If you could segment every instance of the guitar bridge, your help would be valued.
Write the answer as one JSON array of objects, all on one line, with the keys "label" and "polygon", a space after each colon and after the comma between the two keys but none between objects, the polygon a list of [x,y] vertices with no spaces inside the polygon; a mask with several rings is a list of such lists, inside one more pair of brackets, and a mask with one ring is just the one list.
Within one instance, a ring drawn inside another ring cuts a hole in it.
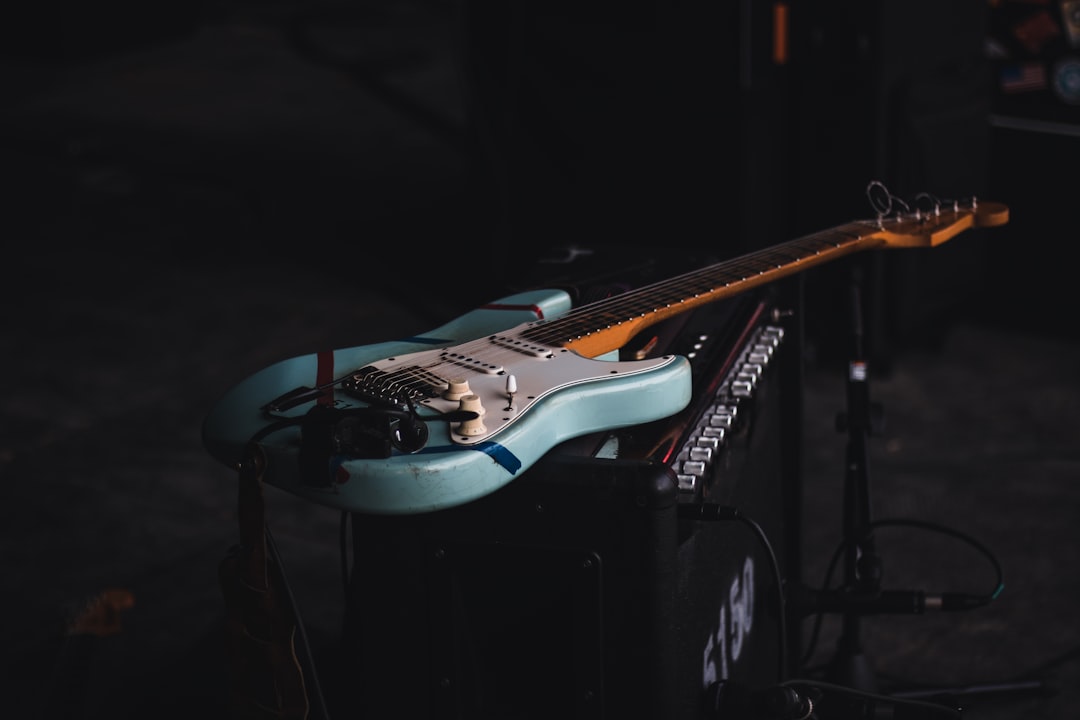
[{"label": "guitar bridge", "polygon": [[371,365],[356,371],[340,385],[344,391],[369,403],[394,406],[403,409],[407,408],[410,402],[420,402],[437,396],[446,386],[446,382],[435,375],[416,366],[412,366],[391,372],[386,372]]}]

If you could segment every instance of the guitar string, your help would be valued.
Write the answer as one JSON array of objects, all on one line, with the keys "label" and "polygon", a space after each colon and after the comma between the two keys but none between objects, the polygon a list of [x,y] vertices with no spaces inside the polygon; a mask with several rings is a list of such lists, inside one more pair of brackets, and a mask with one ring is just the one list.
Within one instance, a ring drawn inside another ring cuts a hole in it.
[{"label": "guitar string", "polygon": [[[568,327],[572,334],[588,320],[588,332],[596,331],[596,318],[609,315],[622,322],[637,315],[659,311],[656,298],[642,299],[661,291],[671,294],[678,290],[678,303],[686,296],[688,283],[699,287],[696,296],[705,295],[771,269],[778,269],[795,264],[824,250],[841,247],[844,241],[856,243],[862,236],[847,234],[841,228],[825,231],[723,262],[585,306],[562,317],[521,333],[531,340],[548,345],[557,345],[567,338]],[[424,373],[430,373],[448,384],[454,376],[443,373],[444,368],[450,372],[464,371],[459,364],[442,360],[442,350],[430,351],[437,359],[425,365],[417,365],[415,356],[410,356],[410,365],[389,371],[379,381],[380,391],[391,397],[396,396],[399,389],[420,392],[433,384],[423,378]],[[454,346],[456,352],[467,357],[483,352],[486,362],[501,366],[522,355],[515,350],[492,345],[488,339],[477,339]],[[841,241],[831,240],[837,236],[843,237]]]},{"label": "guitar string", "polygon": [[[678,290],[679,303],[686,297],[686,283],[696,283],[703,278],[709,281],[694,296],[706,295],[771,269],[778,270],[805,260],[827,249],[838,249],[846,242],[856,242],[866,236],[845,234],[844,227],[815,234],[727,261],[674,278],[661,281],[634,291],[585,306],[560,318],[523,333],[536,342],[553,345],[566,340],[568,326],[573,332],[587,320],[589,333],[595,331],[596,319],[607,314],[622,322],[639,314],[658,311],[659,306],[654,298],[650,298],[647,305],[639,304],[642,297],[660,290]],[[399,378],[411,378],[410,389],[429,384],[421,378],[422,371],[428,371],[448,383],[453,377],[443,375],[439,368],[448,368],[452,372],[459,368],[459,364],[437,361],[418,368],[414,361],[408,367],[388,373],[384,390],[392,392]],[[520,356],[516,351],[492,346],[487,340],[473,340],[454,347],[459,353],[468,356],[470,352],[484,350],[489,361]],[[837,236],[843,236],[841,241],[831,240]]]},{"label": "guitar string", "polygon": [[[670,305],[684,303],[688,297],[684,283],[702,275],[713,283],[702,286],[695,297],[712,294],[734,283],[742,282],[772,270],[778,271],[809,260],[822,260],[836,254],[832,252],[823,255],[823,250],[851,252],[871,247],[870,240],[878,240],[877,246],[885,243],[884,231],[898,232],[904,223],[917,223],[919,235],[927,235],[955,223],[960,217],[970,215],[972,211],[958,208],[949,213],[932,217],[916,213],[913,220],[900,217],[856,221],[767,248],[678,277],[660,282],[580,308],[534,331],[527,331],[527,337],[552,344],[564,343],[595,332],[595,322],[590,322],[583,331],[572,327],[575,322],[590,320],[603,306],[616,307],[629,304],[646,294],[667,288],[674,289],[667,301]],[[665,306],[654,301],[646,305],[630,306],[632,311],[609,312],[615,319],[614,324],[659,311]],[[561,334],[568,325],[577,332]],[[719,273],[728,272],[726,277]]]},{"label": "guitar string", "polygon": [[[596,319],[606,316],[611,320],[609,326],[654,313],[694,298],[713,294],[734,284],[740,284],[769,270],[780,270],[830,250],[862,240],[864,236],[843,234],[839,228],[788,242],[774,248],[765,249],[673,278],[665,280],[579,308],[526,334],[531,339],[552,344],[562,343],[597,331]],[[833,241],[832,237],[842,237],[841,241]]]},{"label": "guitar string", "polygon": [[[771,274],[817,258],[824,259],[844,251],[852,252],[876,238],[883,242],[881,235],[882,221],[857,221],[806,236],[652,284],[578,308],[559,318],[524,330],[521,335],[531,341],[555,347],[604,329],[596,321],[607,316],[611,320],[608,327],[659,312],[664,308],[715,293],[734,284],[741,284],[758,276]],[[406,368],[388,371],[385,379],[391,392],[401,383],[400,388],[423,395],[423,389],[436,387],[424,375],[429,374],[446,384],[456,377],[450,373],[469,370],[458,363],[442,360],[442,350],[433,352],[438,359],[422,367],[412,363]],[[501,366],[522,355],[512,348],[493,347],[487,338],[468,341],[453,348],[467,358],[482,351],[487,363]],[[941,227],[949,224],[938,217],[934,223]],[[925,234],[928,228],[924,225],[919,229]]]}]

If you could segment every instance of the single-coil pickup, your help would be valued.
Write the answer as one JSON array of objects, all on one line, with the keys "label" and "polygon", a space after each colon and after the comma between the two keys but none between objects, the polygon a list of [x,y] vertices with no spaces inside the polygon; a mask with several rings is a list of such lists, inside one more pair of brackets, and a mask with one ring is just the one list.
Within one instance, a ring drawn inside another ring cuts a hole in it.
[{"label": "single-coil pickup", "polygon": [[519,337],[507,336],[491,336],[489,339],[493,344],[539,358],[551,358],[554,352],[547,346],[534,344],[523,340]]},{"label": "single-coil pickup", "polygon": [[455,352],[445,351],[439,356],[441,361],[461,366],[484,374],[497,375],[505,371],[502,366],[489,363],[481,359]]}]

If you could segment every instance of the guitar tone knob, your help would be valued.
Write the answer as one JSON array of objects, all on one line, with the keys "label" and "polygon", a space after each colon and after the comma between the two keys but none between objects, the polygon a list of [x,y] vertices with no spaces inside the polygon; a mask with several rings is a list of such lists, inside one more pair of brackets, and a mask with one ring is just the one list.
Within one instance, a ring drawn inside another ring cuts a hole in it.
[{"label": "guitar tone knob", "polygon": [[480,397],[475,394],[471,393],[464,396],[459,399],[459,410],[466,411],[475,412],[482,417],[486,412],[486,411],[482,404]]},{"label": "guitar tone knob", "polygon": [[447,400],[454,401],[459,401],[465,396],[472,393],[467,380],[463,378],[456,378],[450,380],[448,384],[448,388],[442,393],[442,397]]}]

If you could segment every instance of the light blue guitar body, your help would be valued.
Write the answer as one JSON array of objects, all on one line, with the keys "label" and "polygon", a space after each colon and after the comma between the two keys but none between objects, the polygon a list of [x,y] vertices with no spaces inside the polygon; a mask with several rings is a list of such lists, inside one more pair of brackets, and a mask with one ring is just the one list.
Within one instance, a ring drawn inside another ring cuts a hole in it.
[{"label": "light blue guitar body", "polygon": [[[558,346],[537,351],[536,343],[524,343],[526,352],[515,350],[519,327],[539,326],[570,311],[570,297],[563,291],[535,291],[514,295],[472,311],[422,336],[296,357],[271,365],[235,386],[212,408],[203,425],[203,442],[213,457],[233,467],[242,459],[252,438],[266,427],[287,417],[302,418],[316,403],[315,399],[269,417],[263,407],[294,388],[313,388],[367,366],[380,365],[389,370],[417,365],[435,367],[423,380],[467,379],[470,391],[482,401],[484,433],[465,437],[454,431],[464,424],[428,420],[429,440],[419,451],[376,458],[331,456],[324,478],[302,477],[298,460],[302,430],[295,424],[267,434],[257,442],[265,457],[264,482],[315,502],[348,511],[381,514],[417,514],[453,507],[489,494],[522,474],[558,443],[588,433],[638,424],[669,416],[684,408],[691,399],[691,375],[688,360],[674,355],[632,362],[587,358]],[[370,406],[337,384],[319,402],[343,410]],[[461,402],[436,396],[417,403],[419,417],[457,410]],[[464,362],[482,361],[484,371],[445,361],[447,350],[466,349]],[[511,374],[517,385],[511,410],[505,382]],[[493,364],[502,372],[490,372]]]}]

